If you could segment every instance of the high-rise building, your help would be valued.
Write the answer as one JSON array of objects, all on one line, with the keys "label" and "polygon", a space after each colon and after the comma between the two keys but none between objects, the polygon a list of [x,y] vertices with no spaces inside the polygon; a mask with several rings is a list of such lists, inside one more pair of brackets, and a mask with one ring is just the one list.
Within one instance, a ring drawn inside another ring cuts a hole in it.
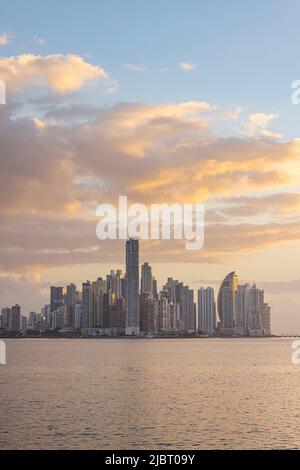
[{"label": "high-rise building", "polygon": [[11,311],[9,326],[9,331],[16,333],[20,331],[21,325],[21,309],[20,305],[16,304],[17,305],[12,306]]},{"label": "high-rise building", "polygon": [[51,312],[55,310],[59,307],[63,305],[64,301],[63,291],[63,287],[50,286],[50,308]]},{"label": "high-rise building", "polygon": [[118,271],[111,270],[110,275],[109,273],[106,277],[106,292],[109,293],[114,294],[115,298],[118,298],[122,296],[122,279],[124,278],[123,274],[121,270],[116,270]]},{"label": "high-rise building", "polygon": [[141,267],[141,294],[146,293],[148,293],[152,295],[153,291],[153,284],[152,269],[148,262],[145,262]]},{"label": "high-rise building", "polygon": [[92,314],[92,327],[96,327],[103,328],[103,296],[107,290],[107,284],[105,280],[98,276],[98,279],[92,283],[92,308],[91,306]]},{"label": "high-rise building", "polygon": [[126,241],[126,322],[125,335],[139,335],[139,243],[137,239],[132,238]]},{"label": "high-rise building", "polygon": [[111,293],[107,293],[103,294],[103,328],[107,329],[110,328],[115,328],[116,326],[116,312],[115,295]]},{"label": "high-rise building", "polygon": [[172,333],[170,334],[182,332],[182,322],[180,318],[181,314],[181,305],[174,303],[172,299],[162,296],[158,301],[157,309],[158,313],[157,312],[158,317],[157,321],[158,331],[160,333],[165,334]]},{"label": "high-rise building", "polygon": [[198,331],[209,335],[213,335],[216,327],[215,322],[215,308],[214,291],[212,287],[204,288],[202,287],[198,289]]},{"label": "high-rise building", "polygon": [[120,297],[116,299],[115,313],[116,317],[116,327],[120,329],[120,333],[124,334],[125,330],[125,299],[124,297]]},{"label": "high-rise building", "polygon": [[263,320],[264,298],[264,291],[257,288],[255,282],[249,292],[249,306],[248,329],[248,334],[251,336],[262,336],[263,332]]},{"label": "high-rise building", "polygon": [[2,314],[2,328],[9,329],[11,313],[11,308],[6,307],[4,308],[3,308],[1,312]]},{"label": "high-rise building", "polygon": [[92,308],[92,285],[90,281],[87,281],[82,284],[82,328],[91,328],[93,327]]},{"label": "high-rise building", "polygon": [[179,306],[179,312],[176,306],[178,318],[177,319],[177,323],[181,325],[181,329],[186,332],[190,333],[196,331],[196,305],[194,302],[194,291],[187,286],[184,286],[183,283],[173,279],[168,277],[167,282],[163,287],[163,291],[161,293],[161,298],[166,298],[170,300],[175,304]]},{"label": "high-rise building", "polygon": [[158,301],[152,297],[151,293],[145,292],[140,295],[140,330],[145,333],[157,334],[158,325]]},{"label": "high-rise building", "polygon": [[266,303],[263,304],[262,317],[262,321],[263,335],[266,336],[270,336],[271,334],[271,311],[270,306]]},{"label": "high-rise building", "polygon": [[183,330],[189,333],[196,331],[196,305],[194,302],[194,291],[187,286],[184,286],[182,290],[182,299],[181,303],[182,309],[181,317]]},{"label": "high-rise building", "polygon": [[236,294],[236,308],[235,306],[236,314],[234,332],[235,335],[247,335],[248,329],[249,307],[249,299],[250,287],[249,283],[244,285],[239,285]]},{"label": "high-rise building", "polygon": [[43,305],[45,306],[41,308],[41,314],[44,320],[44,322],[46,329],[50,327],[51,327],[52,322],[51,313],[51,307],[48,303],[48,305]]},{"label": "high-rise building", "polygon": [[76,302],[75,308],[74,321],[74,325],[72,326],[76,329],[80,329],[82,324],[81,321],[81,313],[82,315],[81,308],[81,304],[77,303]]},{"label": "high-rise building", "polygon": [[232,336],[235,323],[235,310],[236,294],[238,283],[238,278],[235,272],[231,272],[226,276],[221,285],[219,290],[218,297],[218,310],[220,321],[221,331],[221,335]]},{"label": "high-rise building", "polygon": [[26,332],[27,328],[27,324],[28,320],[26,316],[22,315],[21,316],[21,330],[24,334]]},{"label": "high-rise building", "polygon": [[67,286],[66,299],[66,326],[68,327],[72,327],[74,326],[76,298],[76,286],[73,284],[71,284]]},{"label": "high-rise building", "polygon": [[153,276],[152,278],[152,293],[154,298],[157,299],[158,299],[158,292],[157,281]]},{"label": "high-rise building", "polygon": [[64,328],[65,324],[66,311],[66,307],[67,306],[63,305],[59,307],[52,313],[52,329],[55,330],[59,330],[63,328]]}]

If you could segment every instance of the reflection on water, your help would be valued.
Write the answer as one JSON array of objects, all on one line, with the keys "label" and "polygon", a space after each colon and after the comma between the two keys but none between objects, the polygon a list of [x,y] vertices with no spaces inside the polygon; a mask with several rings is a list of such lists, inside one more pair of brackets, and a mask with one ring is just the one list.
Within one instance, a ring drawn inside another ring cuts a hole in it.
[{"label": "reflection on water", "polygon": [[7,365],[0,367],[0,448],[61,449],[165,449],[300,448],[300,393],[300,368],[291,364],[291,339],[166,339],[152,340],[116,339],[84,340],[26,339],[22,340],[7,340]]}]

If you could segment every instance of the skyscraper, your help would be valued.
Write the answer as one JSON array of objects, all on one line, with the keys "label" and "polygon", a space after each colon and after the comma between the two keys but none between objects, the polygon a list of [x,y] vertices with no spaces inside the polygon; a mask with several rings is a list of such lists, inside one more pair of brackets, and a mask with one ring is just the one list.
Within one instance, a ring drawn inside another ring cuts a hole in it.
[{"label": "skyscraper", "polygon": [[21,325],[21,307],[17,304],[13,306],[12,305],[11,312],[10,321],[9,325],[9,329],[10,331],[15,333],[20,331]]},{"label": "skyscraper", "polygon": [[174,278],[167,278],[167,283],[163,286],[163,290],[160,296],[171,300],[175,304],[179,306],[179,312],[177,311],[178,319],[177,317],[178,325],[183,330],[189,333],[196,330],[196,305],[194,302],[194,291],[187,286],[184,286],[183,283],[173,279]]},{"label": "skyscraper", "polygon": [[63,287],[61,287],[51,286],[50,291],[50,308],[51,312],[55,311],[57,308],[63,305]]},{"label": "skyscraper", "polygon": [[139,243],[137,239],[131,238],[126,242],[126,322],[125,335],[139,335]]},{"label": "skyscraper", "polygon": [[120,333],[124,334],[125,328],[125,314],[126,316],[125,307],[125,298],[121,297],[116,299],[116,308],[115,306],[116,312],[116,325],[119,329]]},{"label": "skyscraper", "polygon": [[198,290],[198,331],[206,334],[213,335],[215,328],[215,309],[214,292],[213,288],[209,287],[205,289],[201,287]]},{"label": "skyscraper", "polygon": [[82,309],[81,304],[77,303],[75,306],[74,321],[74,325],[72,326],[76,329],[80,329],[81,327],[81,318],[82,314],[81,309]]},{"label": "skyscraper", "polygon": [[236,294],[238,283],[238,278],[235,272],[231,272],[226,276],[221,285],[219,290],[218,297],[218,310],[221,326],[221,334],[231,336],[233,335],[233,330],[235,323],[235,310]]},{"label": "skyscraper", "polygon": [[234,331],[235,335],[247,335],[248,328],[249,308],[249,297],[250,287],[249,283],[244,285],[239,285],[236,294],[236,315]]},{"label": "skyscraper", "polygon": [[263,306],[262,317],[262,321],[263,335],[266,336],[270,336],[271,334],[271,311],[270,306],[266,303],[264,303]]},{"label": "skyscraper", "polygon": [[264,298],[264,291],[257,288],[255,282],[249,292],[249,309],[248,328],[248,332],[250,336],[262,336],[263,332],[263,320]]},{"label": "skyscraper", "polygon": [[92,326],[95,327],[103,328],[103,296],[107,291],[107,284],[105,280],[98,276],[97,280],[92,283],[92,305],[91,309],[92,313]]},{"label": "skyscraper", "polygon": [[152,297],[152,296],[149,292],[145,292],[140,295],[140,329],[145,333],[157,333],[158,309],[158,301]]},{"label": "skyscraper", "polygon": [[82,284],[82,328],[92,328],[92,285],[90,281],[86,281],[86,282]]},{"label": "skyscraper", "polygon": [[158,299],[158,294],[157,281],[153,276],[152,279],[152,294],[155,299]]},{"label": "skyscraper", "polygon": [[153,284],[152,271],[151,267],[148,262],[145,262],[141,267],[141,294],[146,293],[148,293],[152,295],[153,291]]},{"label": "skyscraper", "polygon": [[121,297],[122,291],[122,287],[121,285],[123,277],[124,277],[121,270],[116,270],[118,271],[111,270],[110,274],[107,274],[106,279],[107,293],[115,294],[115,298],[117,298]]},{"label": "skyscraper", "polygon": [[6,307],[2,309],[2,327],[6,329],[9,329],[10,320],[11,316],[11,308]]},{"label": "skyscraper", "polygon": [[190,333],[196,330],[196,305],[194,302],[194,290],[190,289],[189,286],[183,286],[182,291],[181,309],[181,313],[182,327],[184,331]]},{"label": "skyscraper", "polygon": [[71,284],[67,286],[66,300],[66,325],[69,327],[74,327],[75,317],[76,294],[76,286],[73,284]]}]

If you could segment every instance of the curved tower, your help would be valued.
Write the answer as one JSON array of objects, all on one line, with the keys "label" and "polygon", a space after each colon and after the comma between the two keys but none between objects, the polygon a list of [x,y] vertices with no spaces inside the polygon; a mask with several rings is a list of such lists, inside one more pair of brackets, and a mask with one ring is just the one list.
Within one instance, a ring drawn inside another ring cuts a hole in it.
[{"label": "curved tower", "polygon": [[235,303],[236,293],[238,286],[238,277],[234,271],[226,276],[223,281],[220,287],[218,295],[218,312],[221,324],[221,334],[232,335],[235,321]]}]

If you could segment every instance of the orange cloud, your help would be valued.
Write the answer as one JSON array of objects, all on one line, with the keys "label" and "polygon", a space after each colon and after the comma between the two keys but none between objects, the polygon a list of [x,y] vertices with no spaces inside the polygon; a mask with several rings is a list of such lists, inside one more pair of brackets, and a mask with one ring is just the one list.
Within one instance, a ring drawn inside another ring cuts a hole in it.
[{"label": "orange cloud", "polygon": [[85,61],[82,57],[75,55],[64,55],[54,54],[45,56],[29,54],[19,55],[20,56],[4,57],[0,58],[0,79],[4,81],[7,85],[8,92],[14,94],[27,87],[32,86],[47,86],[59,93],[69,93],[77,90],[87,83],[93,81],[101,81],[107,84],[110,90],[116,86],[116,85],[106,71],[101,67],[93,65]]}]

